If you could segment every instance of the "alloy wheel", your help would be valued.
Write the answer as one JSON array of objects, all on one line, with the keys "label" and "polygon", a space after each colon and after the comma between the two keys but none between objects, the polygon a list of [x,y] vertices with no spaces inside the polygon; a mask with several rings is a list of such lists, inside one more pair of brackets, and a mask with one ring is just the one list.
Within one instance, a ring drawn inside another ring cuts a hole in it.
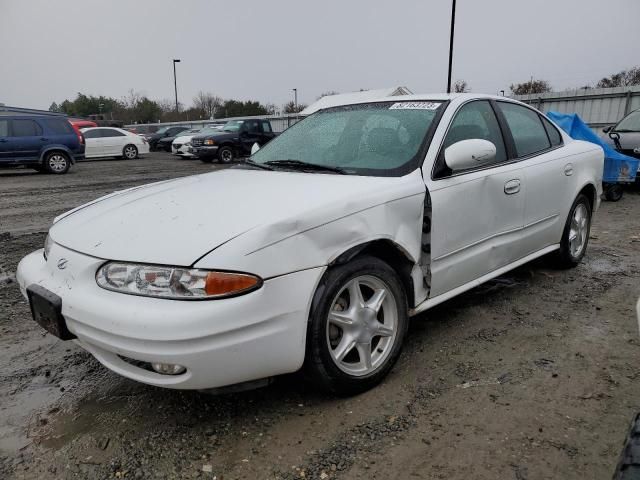
[{"label": "alloy wheel", "polygon": [[583,203],[579,203],[574,210],[571,222],[569,234],[569,249],[572,257],[576,258],[580,256],[586,244],[589,227],[589,221],[587,209]]},{"label": "alloy wheel", "polygon": [[388,285],[377,277],[368,275],[355,277],[344,286],[333,300],[326,324],[326,335],[331,357],[338,368],[349,375],[362,376],[370,374],[383,365],[393,348],[398,328],[398,314],[396,301]]},{"label": "alloy wheel", "polygon": [[67,159],[63,155],[59,154],[52,154],[48,159],[48,164],[51,170],[56,172],[60,172],[64,171],[67,166]]}]

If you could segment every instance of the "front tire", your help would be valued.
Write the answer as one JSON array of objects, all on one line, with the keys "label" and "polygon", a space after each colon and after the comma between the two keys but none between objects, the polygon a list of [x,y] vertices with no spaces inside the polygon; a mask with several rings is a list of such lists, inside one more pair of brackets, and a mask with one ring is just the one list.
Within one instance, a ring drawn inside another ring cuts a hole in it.
[{"label": "front tire", "polygon": [[312,305],[307,335],[307,348],[304,368],[314,384],[329,392],[341,395],[351,395],[365,391],[377,385],[389,372],[399,357],[408,326],[407,301],[403,287],[395,271],[386,263],[375,257],[363,256],[329,270],[317,290]]},{"label": "front tire", "polygon": [[43,167],[49,174],[65,174],[69,169],[71,165],[70,159],[67,156],[67,155],[61,152],[51,152],[46,155],[43,163]]},{"label": "front tire", "polygon": [[584,194],[579,194],[573,204],[566,222],[560,244],[560,249],[557,253],[556,260],[558,267],[563,268],[572,268],[578,265],[584,256],[587,248],[590,232],[591,220],[592,214],[591,205],[588,199]]},{"label": "front tire", "polygon": [[123,149],[123,157],[128,160],[132,160],[138,157],[138,150],[136,146],[131,144],[127,144]]},{"label": "front tire", "polygon": [[217,153],[218,157],[218,160],[222,163],[226,164],[231,163],[234,159],[234,153],[232,148],[227,146],[224,146],[219,149]]}]

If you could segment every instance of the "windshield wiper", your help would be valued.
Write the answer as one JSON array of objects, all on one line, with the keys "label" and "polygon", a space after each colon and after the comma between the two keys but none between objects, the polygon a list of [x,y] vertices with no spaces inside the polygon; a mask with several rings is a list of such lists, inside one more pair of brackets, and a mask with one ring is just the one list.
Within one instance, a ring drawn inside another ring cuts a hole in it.
[{"label": "windshield wiper", "polygon": [[268,165],[279,166],[294,169],[304,170],[327,171],[340,174],[348,174],[345,170],[339,167],[310,163],[298,160],[289,159],[287,160],[278,160],[268,161],[264,163]]},{"label": "windshield wiper", "polygon": [[244,163],[249,165],[255,167],[266,170],[270,170],[270,171],[274,170],[273,168],[267,165],[258,163],[252,160],[248,159],[247,158],[244,162]]}]

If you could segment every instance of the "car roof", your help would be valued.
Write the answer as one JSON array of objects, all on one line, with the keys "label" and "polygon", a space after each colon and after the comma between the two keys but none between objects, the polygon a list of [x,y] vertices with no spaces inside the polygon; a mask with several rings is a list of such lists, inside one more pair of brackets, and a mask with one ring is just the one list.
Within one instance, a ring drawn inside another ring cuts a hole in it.
[{"label": "car roof", "polygon": [[385,102],[405,102],[428,101],[444,101],[480,99],[495,99],[511,101],[517,103],[522,103],[508,97],[490,94],[470,93],[426,93],[424,94],[417,94],[381,97],[341,102],[325,106],[322,110],[339,106],[350,105],[374,103]]}]

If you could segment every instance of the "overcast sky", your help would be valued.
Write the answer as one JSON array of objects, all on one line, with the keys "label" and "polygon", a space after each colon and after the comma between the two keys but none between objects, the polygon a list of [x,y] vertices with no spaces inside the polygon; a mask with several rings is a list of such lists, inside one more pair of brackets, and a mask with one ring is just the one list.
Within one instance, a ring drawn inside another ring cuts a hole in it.
[{"label": "overcast sky", "polygon": [[[300,103],[311,103],[325,90],[350,91],[405,85],[416,93],[445,91],[446,81],[451,0],[261,0],[108,0],[0,0],[0,103],[41,109],[79,93],[123,97],[131,88],[155,99],[173,99],[172,58],[178,58],[178,100],[188,105],[200,89],[228,98],[251,99],[282,105],[292,98],[291,88],[298,88]],[[640,0],[457,0],[453,79],[466,79],[474,92],[493,93],[532,76],[550,81],[555,90],[594,84],[603,76],[640,64]]]}]

